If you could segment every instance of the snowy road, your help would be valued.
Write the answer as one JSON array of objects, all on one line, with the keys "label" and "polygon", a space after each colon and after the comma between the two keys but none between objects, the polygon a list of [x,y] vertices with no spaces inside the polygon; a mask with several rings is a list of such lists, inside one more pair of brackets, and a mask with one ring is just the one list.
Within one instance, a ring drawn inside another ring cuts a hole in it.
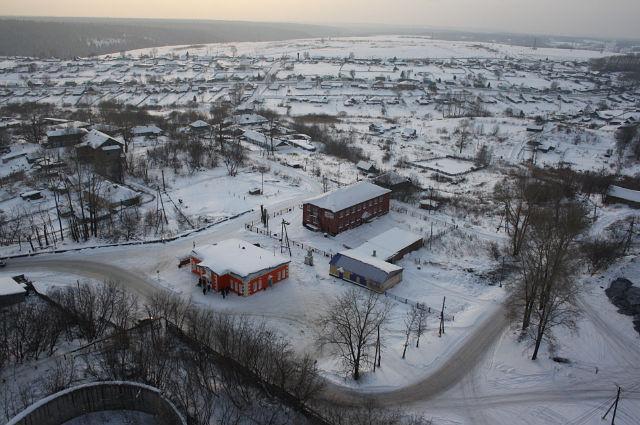
[{"label": "snowy road", "polygon": [[382,390],[378,391],[366,392],[356,389],[351,389],[333,384],[327,384],[324,397],[333,402],[345,405],[361,405],[371,402],[381,406],[395,406],[429,399],[448,390],[456,384],[480,363],[487,351],[496,341],[508,324],[504,305],[498,304],[488,311],[484,315],[474,327],[472,332],[462,339],[432,365],[433,371],[419,382],[397,389],[389,391]]}]

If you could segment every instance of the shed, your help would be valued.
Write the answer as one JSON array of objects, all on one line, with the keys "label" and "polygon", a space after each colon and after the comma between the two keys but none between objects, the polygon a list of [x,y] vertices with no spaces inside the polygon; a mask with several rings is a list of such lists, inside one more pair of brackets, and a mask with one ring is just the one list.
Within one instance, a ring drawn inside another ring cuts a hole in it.
[{"label": "shed", "polygon": [[626,204],[635,208],[640,208],[640,191],[625,188],[618,186],[612,185],[609,189],[605,198],[605,203],[622,203]]},{"label": "shed", "polygon": [[389,171],[389,172],[382,174],[374,179],[373,178],[373,183],[377,185],[391,190],[394,192],[400,192],[404,191],[409,190],[413,187],[413,185],[410,179],[401,175],[394,171]]},{"label": "shed", "polygon": [[37,190],[31,190],[33,191],[24,192],[20,194],[20,197],[24,200],[35,200],[42,199],[43,197],[41,191]]},{"label": "shed", "polygon": [[363,172],[368,173],[375,173],[377,170],[375,164],[373,163],[374,162],[361,160],[357,164],[357,169]]},{"label": "shed", "polygon": [[423,238],[420,236],[408,231],[394,227],[369,240],[353,250],[363,255],[370,255],[388,262],[394,262],[399,260],[410,252],[420,249],[423,245]]},{"label": "shed", "polygon": [[402,280],[402,276],[403,268],[385,261],[379,258],[368,255],[364,255],[356,250],[347,250],[339,253],[332,257],[330,264],[330,275],[368,288],[377,292],[383,292],[394,286]]},{"label": "shed", "polygon": [[23,301],[27,293],[26,288],[22,285],[18,283],[12,278],[8,276],[0,277],[0,307],[12,305]]}]

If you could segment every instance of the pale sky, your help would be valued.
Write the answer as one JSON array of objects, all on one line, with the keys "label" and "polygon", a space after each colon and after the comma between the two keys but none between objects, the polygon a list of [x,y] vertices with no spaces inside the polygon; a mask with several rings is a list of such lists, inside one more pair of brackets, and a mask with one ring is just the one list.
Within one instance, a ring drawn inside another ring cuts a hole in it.
[{"label": "pale sky", "polygon": [[296,22],[325,24],[370,23],[420,25],[461,29],[587,36],[640,38],[640,0],[388,0],[318,0],[312,1],[290,0],[0,0],[0,15],[169,18]]}]

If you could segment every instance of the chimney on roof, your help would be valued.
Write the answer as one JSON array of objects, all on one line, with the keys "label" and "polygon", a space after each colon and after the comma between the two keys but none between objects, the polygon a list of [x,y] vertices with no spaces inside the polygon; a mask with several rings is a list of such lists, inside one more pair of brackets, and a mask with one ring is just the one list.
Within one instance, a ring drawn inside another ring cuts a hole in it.
[{"label": "chimney on roof", "polygon": [[375,257],[376,257],[376,250],[373,250],[373,252],[372,256]]}]

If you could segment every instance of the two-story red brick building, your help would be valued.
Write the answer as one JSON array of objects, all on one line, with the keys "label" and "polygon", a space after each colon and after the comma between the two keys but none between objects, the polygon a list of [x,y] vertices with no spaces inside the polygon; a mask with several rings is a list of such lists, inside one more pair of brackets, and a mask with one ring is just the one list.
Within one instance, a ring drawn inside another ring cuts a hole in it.
[{"label": "two-story red brick building", "polygon": [[356,227],[374,218],[389,213],[389,195],[391,190],[380,187],[367,181],[363,181],[347,187],[341,188],[306,201],[303,206],[303,225],[312,230],[320,231],[335,235],[346,230]]},{"label": "two-story red brick building", "polygon": [[213,245],[207,245],[193,250],[190,256],[190,260],[193,273],[199,276],[199,283],[210,286],[215,291],[227,289],[241,296],[248,296],[268,288],[289,276],[289,266],[290,260],[242,240],[238,239],[229,239]]}]

